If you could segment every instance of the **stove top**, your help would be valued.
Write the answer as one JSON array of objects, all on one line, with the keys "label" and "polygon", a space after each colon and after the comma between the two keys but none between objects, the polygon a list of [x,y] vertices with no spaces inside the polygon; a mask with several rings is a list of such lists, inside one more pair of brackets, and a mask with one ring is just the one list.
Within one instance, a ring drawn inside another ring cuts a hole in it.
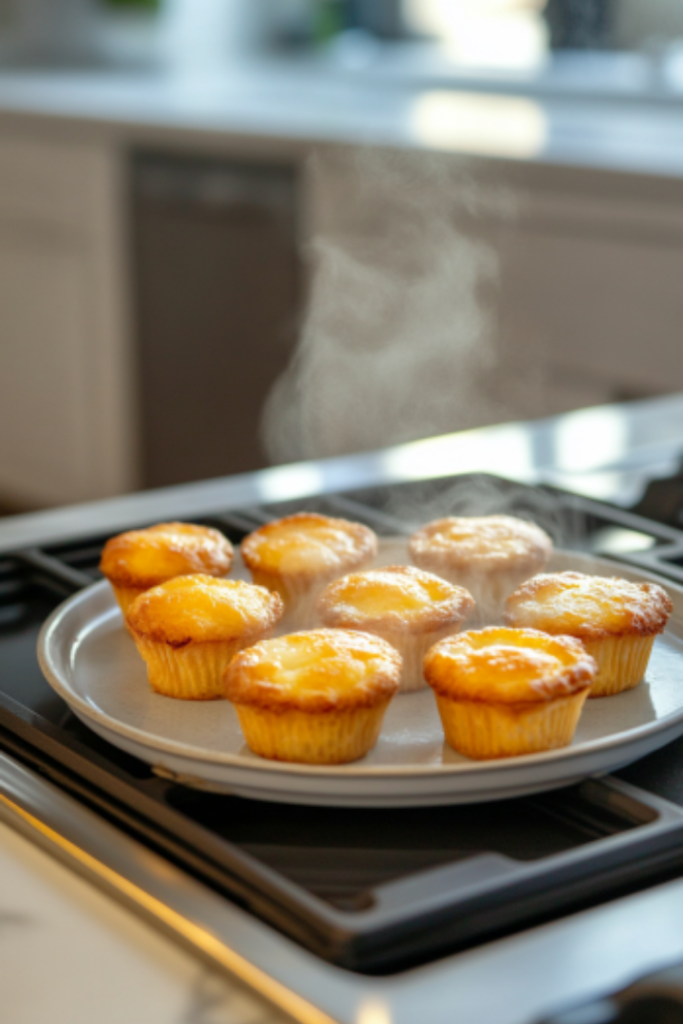
[{"label": "stove top", "polygon": [[[64,597],[99,578],[97,567],[104,536],[85,536],[79,540],[10,552],[0,557],[0,748],[123,834],[197,881],[220,902],[242,908],[321,961],[375,981],[408,977],[416,967],[508,936],[679,876],[683,864],[683,738],[613,777],[542,795],[488,805],[390,810],[331,809],[266,803],[193,791],[104,742],[78,721],[43,679],[34,654],[41,623]],[[536,520],[561,546],[617,558],[656,574],[683,581],[683,533],[668,524],[549,488],[534,488],[483,475],[470,474],[436,481],[371,488],[300,501],[248,507],[193,519],[222,530],[234,543],[264,521],[303,508],[358,519],[384,535],[409,532],[418,524],[439,515],[504,511]]]}]

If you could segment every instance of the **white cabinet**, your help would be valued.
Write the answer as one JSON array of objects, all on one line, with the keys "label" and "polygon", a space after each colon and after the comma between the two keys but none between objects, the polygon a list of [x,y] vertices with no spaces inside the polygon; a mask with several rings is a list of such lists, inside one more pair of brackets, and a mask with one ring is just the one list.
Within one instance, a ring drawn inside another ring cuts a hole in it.
[{"label": "white cabinet", "polygon": [[683,183],[631,178],[631,196],[628,177],[596,173],[592,180],[585,174],[578,175],[575,193],[547,188],[523,196],[512,244],[507,247],[502,267],[499,320],[502,342],[525,359],[541,361],[554,368],[556,376],[581,376],[618,396],[627,395],[641,396],[683,389],[683,345],[680,340],[683,311]]},{"label": "white cabinet", "polygon": [[122,257],[122,208],[118,154],[101,145],[6,136],[0,139],[0,496],[6,501],[35,506],[98,498],[128,490],[136,485],[134,449],[134,405]]}]

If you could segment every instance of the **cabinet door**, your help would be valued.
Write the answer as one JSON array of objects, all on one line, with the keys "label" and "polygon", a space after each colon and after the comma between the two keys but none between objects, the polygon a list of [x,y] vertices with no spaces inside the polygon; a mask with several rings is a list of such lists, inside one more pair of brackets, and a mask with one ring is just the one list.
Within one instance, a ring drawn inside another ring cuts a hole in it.
[{"label": "cabinet door", "polygon": [[10,496],[17,495],[21,500],[36,503],[69,501],[89,495],[89,450],[87,406],[87,370],[82,353],[87,350],[85,311],[88,307],[87,274],[84,258],[78,248],[36,233],[0,230],[0,489]]},{"label": "cabinet door", "polygon": [[612,386],[615,393],[645,395],[683,389],[683,355],[680,338],[680,325],[683,319],[683,237],[636,237],[635,232],[620,238],[573,235],[559,227],[554,231],[521,231],[517,241],[515,261],[510,261],[503,279],[500,314],[511,345],[528,357],[546,358],[570,372],[583,372]]},{"label": "cabinet door", "polygon": [[48,141],[27,135],[0,139],[0,503],[36,506],[99,498],[126,490],[135,484],[131,375],[123,268],[121,158],[117,151],[104,145],[53,139]]}]

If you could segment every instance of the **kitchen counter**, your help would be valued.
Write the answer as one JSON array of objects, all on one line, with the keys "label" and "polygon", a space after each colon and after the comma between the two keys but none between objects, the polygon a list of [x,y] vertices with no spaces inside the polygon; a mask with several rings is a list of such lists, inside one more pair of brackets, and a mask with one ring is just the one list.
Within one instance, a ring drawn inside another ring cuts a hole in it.
[{"label": "kitchen counter", "polygon": [[75,875],[17,833],[0,822],[0,925],[2,1013],[3,1024],[32,1024],[48,1020],[54,1024],[119,1024],[123,1020],[153,1024],[264,1024],[277,1024],[282,1017],[247,991],[231,983]]},{"label": "kitchen counter", "polygon": [[[460,472],[486,471],[529,482],[546,481],[626,505],[637,499],[652,476],[674,473],[683,450],[683,394],[670,398],[588,410],[544,421],[487,428],[359,456],[273,469],[256,474],[0,520],[0,552],[86,532],[109,531],[130,523],[165,516],[171,506],[178,517],[376,483],[433,478]],[[143,1018],[151,1024],[209,1021],[236,1024],[271,1024],[283,1019],[241,987],[207,970],[198,959],[132,915],[5,825],[0,823],[0,921],[6,949],[1,970],[4,1020],[16,1024],[49,1017],[56,1024]],[[413,973],[429,984],[442,1013],[453,984],[460,987],[463,1024],[494,1020],[525,1024],[554,999],[564,1001],[622,984],[644,967],[651,970],[683,955],[678,923],[683,902],[683,885],[668,885],[456,957],[450,981],[438,975],[439,963]],[[497,987],[505,1003],[492,991],[482,996],[492,971],[507,983]],[[649,934],[647,956],[630,935]],[[258,928],[233,911],[239,930]],[[386,1024],[389,1018],[368,1013],[362,1022]],[[473,1008],[487,1003],[484,1017],[473,1017]],[[410,992],[406,989],[405,1014],[411,1014]],[[299,955],[304,972],[312,957]],[[292,975],[284,954],[281,970]],[[601,956],[592,955],[598,942]]]},{"label": "kitchen counter", "polygon": [[598,98],[527,96],[476,88],[476,80],[467,81],[467,89],[451,90],[398,79],[343,73],[324,63],[266,60],[238,66],[226,73],[188,73],[87,71],[4,71],[0,73],[0,120],[7,128],[42,122],[41,128],[67,128],[126,139],[221,139],[292,152],[314,143],[366,143],[431,150],[521,162],[607,170],[679,178],[683,173],[683,128],[678,101]]}]

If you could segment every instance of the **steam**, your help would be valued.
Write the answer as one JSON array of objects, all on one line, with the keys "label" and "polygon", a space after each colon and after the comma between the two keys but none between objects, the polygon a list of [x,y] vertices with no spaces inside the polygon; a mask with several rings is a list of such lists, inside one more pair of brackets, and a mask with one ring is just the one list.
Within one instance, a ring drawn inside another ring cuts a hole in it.
[{"label": "steam", "polygon": [[[497,282],[500,270],[496,249],[482,240],[482,223],[513,224],[518,213],[513,196],[498,183],[473,177],[464,164],[445,155],[366,149],[320,151],[308,169],[317,234],[310,247],[311,288],[300,340],[289,367],[275,385],[264,408],[263,437],[270,460],[281,463],[367,450],[443,433],[550,411],[544,407],[546,374],[537,357],[525,360],[518,351],[508,354],[496,317]],[[508,486],[489,477],[468,476],[467,481],[428,481],[386,491],[382,512],[411,529],[444,515],[510,514],[539,523],[558,544],[574,546],[581,533],[580,517],[562,507],[550,493]]]},{"label": "steam", "polygon": [[299,345],[287,370],[275,385],[264,410],[263,435],[268,458],[279,463],[365,450],[505,419],[504,403],[487,386],[487,375],[498,359],[494,293],[499,268],[493,247],[471,235],[467,225],[494,203],[498,215],[511,211],[509,196],[499,189],[482,189],[462,167],[446,157],[421,153],[392,153],[370,149],[319,153],[308,170],[319,233],[311,245],[312,284]]},{"label": "steam", "polygon": [[557,548],[583,548],[582,539],[586,533],[581,510],[560,502],[552,491],[531,488],[484,475],[468,475],[465,479],[412,482],[408,487],[387,489],[383,511],[412,530],[432,520],[447,516],[482,516],[506,514],[536,523],[548,533]]},{"label": "steam", "polygon": [[[558,393],[547,394],[553,378],[537,355],[524,357],[518,350],[508,353],[496,316],[496,288],[500,269],[495,248],[482,240],[482,223],[514,223],[518,211],[513,196],[498,183],[474,179],[463,163],[445,155],[365,149],[320,151],[307,168],[317,234],[310,246],[311,287],[300,340],[289,366],[274,386],[265,407],[262,429],[266,451],[273,462],[282,463],[367,450],[476,426],[558,411],[545,403],[558,401]],[[478,516],[505,513],[536,522],[549,533],[557,546],[584,549],[586,528],[580,508],[560,501],[551,492],[518,486],[486,476],[469,475],[461,479],[412,481],[410,486],[387,488],[379,513],[409,530],[446,515]],[[598,529],[595,544],[622,542],[624,531],[606,540]],[[570,386],[565,399],[568,408],[575,405]]]}]

